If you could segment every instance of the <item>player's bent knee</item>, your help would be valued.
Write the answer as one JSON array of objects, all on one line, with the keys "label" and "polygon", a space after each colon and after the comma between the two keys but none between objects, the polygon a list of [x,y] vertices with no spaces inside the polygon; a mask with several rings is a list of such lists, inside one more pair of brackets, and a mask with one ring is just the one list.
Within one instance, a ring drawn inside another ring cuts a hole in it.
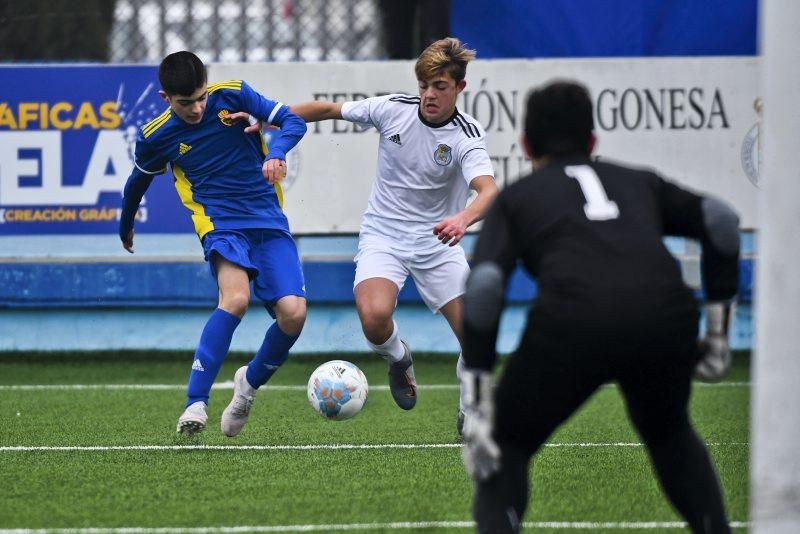
[{"label": "player's bent knee", "polygon": [[219,307],[228,312],[241,318],[245,315],[249,305],[249,292],[236,292],[233,293],[221,295],[219,303]]},{"label": "player's bent knee", "polygon": [[307,307],[305,299],[297,296],[288,296],[279,300],[275,308],[278,324],[282,331],[288,335],[297,335],[301,332],[305,322],[307,314]]},{"label": "player's bent knee", "polygon": [[360,315],[363,333],[370,341],[376,344],[380,344],[386,341],[391,335],[393,330],[393,326],[391,314],[387,316],[381,314],[371,315]]},{"label": "player's bent knee", "polygon": [[390,323],[392,319],[393,308],[381,306],[370,302],[357,302],[357,310],[362,323],[363,324],[379,324]]}]

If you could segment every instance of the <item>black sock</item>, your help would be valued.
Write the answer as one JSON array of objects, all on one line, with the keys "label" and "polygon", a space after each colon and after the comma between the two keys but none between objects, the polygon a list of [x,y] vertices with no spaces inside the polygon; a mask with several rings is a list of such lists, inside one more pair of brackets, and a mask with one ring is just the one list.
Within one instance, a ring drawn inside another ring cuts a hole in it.
[{"label": "black sock", "polygon": [[654,466],[666,494],[680,514],[686,519],[693,532],[705,534],[729,533],[730,531],[724,508],[721,486],[705,445],[689,424],[665,441],[655,445],[648,445]]},{"label": "black sock", "polygon": [[475,486],[473,506],[473,515],[478,527],[477,531],[482,534],[518,533],[521,529],[522,518],[528,501],[528,472],[529,456],[516,449],[504,447],[501,451],[501,467],[497,474],[485,482],[476,482]]}]

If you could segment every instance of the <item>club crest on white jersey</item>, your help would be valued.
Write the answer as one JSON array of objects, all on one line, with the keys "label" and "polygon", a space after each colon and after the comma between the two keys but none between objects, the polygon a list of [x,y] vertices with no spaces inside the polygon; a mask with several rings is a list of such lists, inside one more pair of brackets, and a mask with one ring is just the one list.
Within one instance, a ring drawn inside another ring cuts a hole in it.
[{"label": "club crest on white jersey", "polygon": [[445,144],[439,144],[433,155],[436,163],[440,165],[445,166],[450,164],[452,160],[452,151],[451,147]]}]

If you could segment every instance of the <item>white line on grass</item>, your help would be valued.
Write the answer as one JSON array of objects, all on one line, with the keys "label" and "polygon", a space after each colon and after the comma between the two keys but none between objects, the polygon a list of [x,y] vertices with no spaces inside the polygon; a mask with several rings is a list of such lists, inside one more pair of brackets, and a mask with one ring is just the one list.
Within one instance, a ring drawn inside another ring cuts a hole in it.
[{"label": "white line on grass", "polygon": [[[59,385],[53,384],[42,384],[40,385],[0,385],[0,391],[5,390],[19,391],[30,390],[186,390],[186,384],[63,384]],[[306,391],[307,385],[270,385],[265,387],[271,391]],[[455,390],[460,387],[456,384],[434,384],[417,386],[419,390]],[[214,384],[211,389],[226,390],[233,390],[233,381],[227,381]],[[389,385],[368,386],[371,391],[389,391]]]},{"label": "white line on grass", "polygon": [[[105,451],[176,451],[183,450],[244,451],[317,450],[360,450],[383,449],[443,449],[460,448],[462,443],[431,443],[429,444],[329,444],[291,445],[204,445],[200,444],[190,445],[110,445],[84,446],[0,446],[0,452],[19,452],[72,451],[90,452]],[[629,442],[605,443],[581,443],[558,442],[545,444],[544,447],[559,448],[602,448],[625,447],[643,447],[642,443]],[[747,443],[737,443],[707,443],[708,446],[747,446]]]},{"label": "white line on grass", "polygon": [[[0,391],[54,390],[180,390],[186,390],[186,384],[33,384],[31,385],[0,385]],[[695,386],[704,387],[750,387],[751,382],[735,382],[705,383],[695,382]],[[422,390],[455,390],[460,387],[456,384],[424,384],[417,387]],[[306,391],[306,385],[268,385],[266,389],[277,391]],[[226,390],[233,389],[233,381],[225,381],[213,385],[211,389]],[[389,385],[375,385],[368,388],[373,391],[385,391],[389,390]],[[612,384],[603,387],[617,387]]]},{"label": "white line on grass", "polygon": [[[0,534],[131,534],[137,533],[146,534],[166,534],[170,533],[197,534],[254,532],[276,533],[293,532],[393,530],[440,529],[449,528],[474,529],[475,523],[471,521],[423,521],[417,522],[367,523],[343,524],[317,524],[295,525],[208,527],[183,528],[179,527],[145,528],[134,527],[116,528],[59,528],[37,529],[0,529]],[[686,528],[686,522],[662,522],[648,521],[626,522],[560,522],[549,521],[545,522],[524,522],[523,526],[528,529],[571,529],[586,530],[609,529],[651,529]],[[728,524],[733,528],[747,528],[751,526],[751,522],[735,521]]]}]

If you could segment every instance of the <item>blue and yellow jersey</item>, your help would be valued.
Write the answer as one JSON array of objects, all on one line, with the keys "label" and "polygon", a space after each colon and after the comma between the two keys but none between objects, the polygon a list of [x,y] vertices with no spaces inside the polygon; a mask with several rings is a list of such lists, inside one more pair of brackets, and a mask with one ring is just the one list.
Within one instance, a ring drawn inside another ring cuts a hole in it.
[{"label": "blue and yellow jersey", "polygon": [[154,175],[163,174],[170,165],[175,179],[175,186],[183,203],[191,213],[196,232],[201,238],[212,229],[268,228],[289,231],[288,222],[282,210],[282,193],[278,184],[274,187],[267,182],[262,173],[262,164],[269,154],[260,133],[246,134],[242,131],[248,122],[232,123],[226,116],[237,111],[244,111],[266,123],[282,128],[282,135],[270,149],[269,158],[285,159],[286,152],[293,147],[306,131],[305,123],[283,104],[265,98],[240,79],[209,84],[206,110],[199,124],[187,124],[169,108],[139,130],[135,152],[135,167],[126,187],[120,231],[123,240],[133,226],[133,218],[143,195]]}]

